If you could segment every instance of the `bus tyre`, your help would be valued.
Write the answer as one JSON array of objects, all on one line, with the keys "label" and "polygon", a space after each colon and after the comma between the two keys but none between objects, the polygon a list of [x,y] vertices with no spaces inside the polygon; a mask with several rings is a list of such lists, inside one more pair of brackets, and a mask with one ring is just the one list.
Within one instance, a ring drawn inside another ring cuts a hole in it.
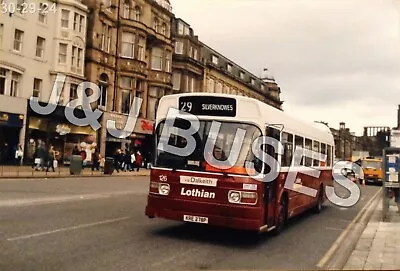
[{"label": "bus tyre", "polygon": [[276,226],[274,231],[274,235],[278,235],[283,231],[286,224],[287,218],[287,201],[285,197],[284,196],[281,200],[279,213]]},{"label": "bus tyre", "polygon": [[323,193],[324,191],[322,187],[321,187],[318,193],[318,198],[316,207],[314,209],[315,213],[321,213],[322,209],[323,201]]}]

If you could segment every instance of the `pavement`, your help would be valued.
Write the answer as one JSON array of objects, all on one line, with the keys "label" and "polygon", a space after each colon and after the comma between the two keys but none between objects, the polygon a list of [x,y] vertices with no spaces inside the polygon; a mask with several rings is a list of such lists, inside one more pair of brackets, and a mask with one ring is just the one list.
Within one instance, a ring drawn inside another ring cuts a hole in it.
[{"label": "pavement", "polygon": [[377,192],[380,188],[372,186],[361,187],[361,200],[352,208],[340,208],[326,201],[320,215],[309,212],[291,220],[283,233],[277,236],[266,234],[255,241],[243,232],[159,219],[148,219],[144,214],[147,199],[149,176],[103,178],[99,176],[91,178],[19,179],[0,179],[0,266],[0,270],[149,270],[177,271],[182,270],[201,270],[318,269],[316,265],[343,232]]},{"label": "pavement", "polygon": [[[80,178],[83,177],[89,177],[110,176],[109,174],[105,174],[101,171],[92,171],[91,168],[84,168],[80,174],[74,175],[70,175],[70,167],[57,167],[53,173],[51,168],[49,172],[43,171],[38,171],[34,170],[31,166],[0,166],[0,179],[3,178],[55,178],[76,177]],[[138,171],[127,172],[119,171],[121,172],[114,171],[111,176],[127,177],[128,176],[148,176],[151,174],[149,169],[142,168]]]},{"label": "pavement", "polygon": [[388,217],[383,222],[382,215],[383,203],[382,205],[382,198],[377,205],[371,219],[368,223],[343,269],[346,270],[400,270],[400,215],[397,211],[397,207],[392,200],[389,208]]}]

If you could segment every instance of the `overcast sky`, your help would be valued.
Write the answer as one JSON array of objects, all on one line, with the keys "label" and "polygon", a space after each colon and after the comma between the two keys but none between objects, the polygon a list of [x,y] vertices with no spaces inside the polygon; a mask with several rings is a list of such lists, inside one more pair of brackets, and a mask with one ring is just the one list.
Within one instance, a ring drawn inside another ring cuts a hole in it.
[{"label": "overcast sky", "polygon": [[393,127],[397,125],[397,110],[400,100],[400,13],[395,0],[213,0],[170,0],[175,14],[189,23],[202,41],[256,75],[260,75],[263,68],[269,68],[282,90],[283,109],[289,113],[306,120],[322,120],[328,122],[331,127],[338,128],[341,121],[346,122],[346,126],[358,135],[362,134],[363,126],[388,126]]}]

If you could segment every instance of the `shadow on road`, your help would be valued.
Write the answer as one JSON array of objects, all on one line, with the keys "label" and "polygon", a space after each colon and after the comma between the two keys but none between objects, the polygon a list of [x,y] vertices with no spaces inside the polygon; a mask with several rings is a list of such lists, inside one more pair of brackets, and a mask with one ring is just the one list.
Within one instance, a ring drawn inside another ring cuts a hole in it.
[{"label": "shadow on road", "polygon": [[[279,236],[274,236],[273,232],[260,234],[253,232],[243,231],[212,226],[206,225],[188,223],[184,223],[179,225],[151,231],[150,234],[158,235],[167,238],[175,239],[205,243],[227,247],[233,247],[246,249],[251,247],[255,248],[259,246],[267,244],[272,238],[279,238]],[[301,223],[305,222],[309,219],[313,219],[315,215],[311,210],[293,218],[288,221],[285,230],[281,233],[284,235],[286,231],[294,231]],[[322,212],[329,207],[324,206]]]}]

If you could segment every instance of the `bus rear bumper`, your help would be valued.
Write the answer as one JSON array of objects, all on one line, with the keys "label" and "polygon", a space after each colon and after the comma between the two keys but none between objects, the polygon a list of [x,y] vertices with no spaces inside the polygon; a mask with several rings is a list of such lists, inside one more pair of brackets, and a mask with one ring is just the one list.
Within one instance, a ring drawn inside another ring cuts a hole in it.
[{"label": "bus rear bumper", "polygon": [[[212,208],[220,208],[223,214],[223,209],[228,207],[232,209],[236,207],[222,205],[221,207],[214,204],[195,202],[197,203],[189,202],[180,202],[181,206],[188,205],[196,206],[201,208],[190,208],[192,211],[187,211],[171,207],[171,205],[167,203],[166,204],[165,199],[149,198],[149,204],[146,206],[145,213],[149,218],[160,218],[184,222],[184,216],[186,215],[207,218],[207,223],[202,223],[212,226],[223,227],[240,230],[251,231],[260,231],[261,224],[260,222],[261,218],[250,218],[227,216],[215,214],[205,211],[205,209]],[[173,200],[168,200],[169,203],[175,202]],[[160,200],[164,203],[160,205],[156,203],[161,203]]]}]

